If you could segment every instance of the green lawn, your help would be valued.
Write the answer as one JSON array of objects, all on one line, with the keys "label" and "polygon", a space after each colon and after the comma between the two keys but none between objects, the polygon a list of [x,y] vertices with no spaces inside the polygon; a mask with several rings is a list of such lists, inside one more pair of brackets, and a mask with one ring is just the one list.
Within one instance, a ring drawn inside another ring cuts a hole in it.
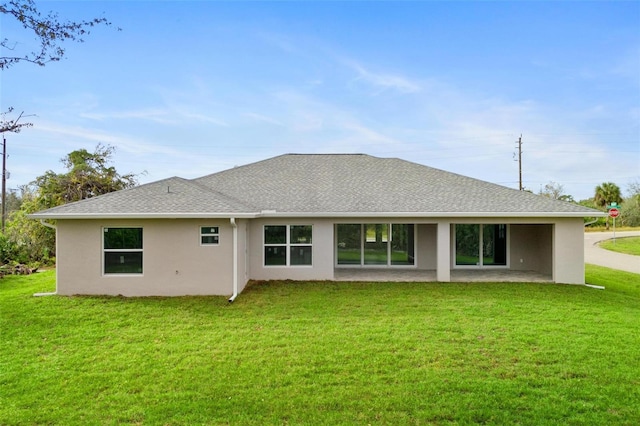
[{"label": "green lawn", "polygon": [[640,256],[640,237],[624,237],[622,238],[616,238],[614,243],[614,240],[606,240],[600,243],[600,247],[605,249],[627,254]]},{"label": "green lawn", "polygon": [[0,279],[0,425],[62,424],[67,425],[105,424],[166,425],[233,424],[265,425],[372,424],[640,424],[640,276],[588,265],[587,282],[608,287],[603,291],[581,286],[542,284],[473,283],[380,283],[274,282],[251,285],[231,306],[221,297],[147,298],[94,297],[31,297],[34,292],[53,291],[54,272]]}]

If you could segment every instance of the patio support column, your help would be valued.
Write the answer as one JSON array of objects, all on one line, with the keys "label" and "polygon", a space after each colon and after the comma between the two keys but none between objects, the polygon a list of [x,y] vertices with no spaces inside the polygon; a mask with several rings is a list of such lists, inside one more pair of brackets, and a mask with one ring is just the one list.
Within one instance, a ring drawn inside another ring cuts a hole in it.
[{"label": "patio support column", "polygon": [[558,220],[553,227],[553,279],[555,283],[578,284],[585,284],[584,265],[584,226],[582,218],[568,218]]},{"label": "patio support column", "polygon": [[436,279],[440,282],[450,282],[451,249],[450,245],[451,239],[450,231],[451,227],[450,222],[446,221],[437,223],[437,260]]}]

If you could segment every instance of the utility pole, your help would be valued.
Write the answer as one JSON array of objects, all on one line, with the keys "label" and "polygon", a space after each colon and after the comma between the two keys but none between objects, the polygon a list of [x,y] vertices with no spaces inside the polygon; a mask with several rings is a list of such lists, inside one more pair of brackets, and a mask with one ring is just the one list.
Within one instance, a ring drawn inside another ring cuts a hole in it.
[{"label": "utility pole", "polygon": [[2,204],[1,211],[1,228],[3,234],[5,229],[6,205],[6,156],[7,158],[6,151],[6,139],[3,134],[2,157],[2,191],[1,200]]},{"label": "utility pole", "polygon": [[519,175],[519,190],[523,192],[522,173],[522,134],[521,134],[518,141],[518,155]]}]

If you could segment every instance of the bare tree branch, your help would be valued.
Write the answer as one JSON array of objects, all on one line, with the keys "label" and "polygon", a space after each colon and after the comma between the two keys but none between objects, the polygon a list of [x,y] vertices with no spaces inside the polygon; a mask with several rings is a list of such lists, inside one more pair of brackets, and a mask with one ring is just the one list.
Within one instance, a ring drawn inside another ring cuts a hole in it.
[{"label": "bare tree branch", "polygon": [[21,112],[17,118],[12,120],[6,120],[5,116],[9,114],[14,110],[11,107],[5,112],[0,113],[2,117],[0,120],[0,133],[11,132],[15,133],[19,133],[23,127],[30,127],[34,124],[31,123],[19,123],[19,121],[23,116],[24,112]]},{"label": "bare tree branch", "polygon": [[[23,56],[16,55],[0,57],[0,70],[4,70],[19,62],[27,62],[42,66],[49,62],[58,61],[64,57],[65,49],[60,45],[65,41],[84,42],[83,36],[90,33],[91,28],[100,25],[111,26],[112,24],[105,17],[79,21],[61,21],[57,13],[49,12],[44,16],[37,8],[33,0],[11,0],[0,5],[0,13],[12,16],[21,23],[23,27],[33,33],[40,45],[38,50],[28,53]],[[6,38],[0,41],[0,47],[15,52],[17,44]]]}]

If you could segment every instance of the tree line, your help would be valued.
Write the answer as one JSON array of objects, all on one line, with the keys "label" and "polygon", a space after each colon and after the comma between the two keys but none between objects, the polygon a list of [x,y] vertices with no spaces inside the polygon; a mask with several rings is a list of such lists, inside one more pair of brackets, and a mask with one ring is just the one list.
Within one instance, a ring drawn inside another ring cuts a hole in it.
[{"label": "tree line", "polygon": [[[619,205],[620,215],[617,220],[617,223],[623,226],[636,227],[640,226],[640,179],[628,184],[627,191],[627,196],[623,197],[621,189],[618,185],[612,182],[605,182],[595,187],[593,197],[584,200],[576,201],[571,195],[564,193],[564,186],[556,182],[550,182],[540,189],[539,194],[554,199],[570,202],[587,207],[597,209],[606,212],[613,203]],[[600,218],[592,225],[610,228],[610,217]]]},{"label": "tree line", "polygon": [[66,170],[60,174],[49,170],[28,184],[20,187],[18,191],[9,193],[6,199],[7,220],[5,228],[0,235],[0,263],[5,264],[49,265],[55,263],[55,230],[44,226],[39,222],[28,218],[27,215],[38,211],[124,189],[137,185],[137,175],[132,173],[120,174],[110,163],[116,148],[99,144],[92,153],[83,148],[72,152],[61,160]]}]

